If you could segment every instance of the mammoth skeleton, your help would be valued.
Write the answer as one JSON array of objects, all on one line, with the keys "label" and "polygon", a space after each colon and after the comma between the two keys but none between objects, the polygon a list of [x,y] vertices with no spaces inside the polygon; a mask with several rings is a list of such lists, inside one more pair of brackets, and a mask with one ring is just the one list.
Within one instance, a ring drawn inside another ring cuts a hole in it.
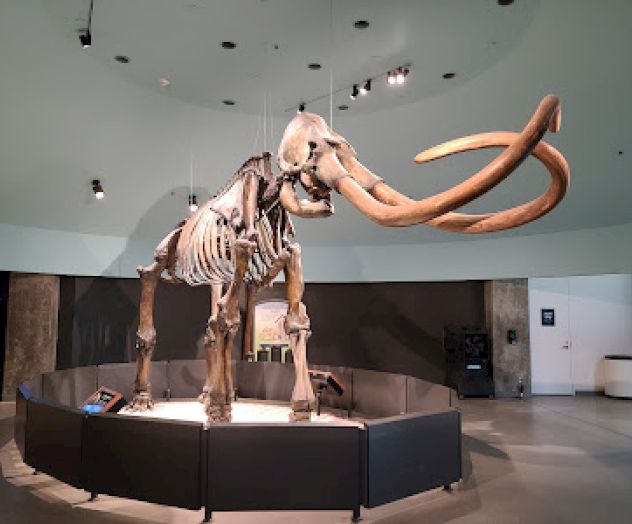
[{"label": "mammoth skeleton", "polygon": [[[320,116],[303,112],[294,117],[285,130],[276,159],[281,173],[274,174],[269,153],[250,158],[235,174],[226,187],[201,207],[160,243],[156,250],[153,264],[138,268],[141,280],[140,324],[137,334],[138,365],[132,409],[149,409],[153,405],[148,378],[149,363],[157,339],[153,319],[154,292],[158,281],[210,286],[211,292],[211,313],[204,339],[207,363],[207,379],[201,395],[209,422],[230,421],[233,386],[230,361],[233,342],[240,322],[238,296],[245,286],[251,295],[262,287],[270,285],[280,272],[284,273],[287,290],[288,310],[284,325],[294,356],[296,379],[291,400],[293,421],[308,419],[314,403],[314,395],[308,376],[306,345],[310,332],[310,322],[302,298],[304,288],[299,245],[291,241],[293,231],[290,215],[306,218],[325,217],[334,213],[331,192],[337,191],[363,214],[380,225],[403,227],[422,223],[442,230],[465,233],[484,233],[512,228],[534,220],[549,212],[563,198],[569,183],[569,168],[563,156],[542,139],[547,130],[557,132],[562,121],[558,97],[550,95],[542,100],[532,118],[521,132],[490,132],[460,138],[426,150],[415,157],[416,162],[426,162],[452,154],[481,148],[504,147],[503,151],[486,166],[463,182],[445,191],[421,200],[414,200],[398,192],[359,162],[355,151],[343,137],[331,130]],[[487,214],[465,214],[453,211],[487,192],[511,174],[531,154],[546,166],[551,176],[550,186],[540,197],[514,208]],[[295,190],[299,183],[311,198],[299,199]]]}]

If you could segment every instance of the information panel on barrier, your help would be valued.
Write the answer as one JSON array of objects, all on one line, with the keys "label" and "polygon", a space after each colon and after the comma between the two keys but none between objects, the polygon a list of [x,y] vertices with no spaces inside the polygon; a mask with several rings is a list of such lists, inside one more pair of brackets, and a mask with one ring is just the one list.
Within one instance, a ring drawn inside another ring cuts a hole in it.
[{"label": "information panel on barrier", "polygon": [[87,413],[96,413],[111,412],[115,413],[124,407],[127,403],[121,394],[111,389],[102,386],[85,401],[81,406],[81,410]]}]

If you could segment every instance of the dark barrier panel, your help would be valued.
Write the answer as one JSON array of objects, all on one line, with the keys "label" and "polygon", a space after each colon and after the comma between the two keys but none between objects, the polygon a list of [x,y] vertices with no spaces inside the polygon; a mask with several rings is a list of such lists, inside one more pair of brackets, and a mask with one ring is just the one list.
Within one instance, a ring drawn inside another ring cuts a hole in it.
[{"label": "dark barrier panel", "polygon": [[431,489],[457,482],[461,477],[461,446],[460,413],[454,410],[442,412],[401,416],[366,423],[364,468],[365,468],[364,507],[371,508]]},{"label": "dark barrier panel", "polygon": [[329,406],[334,408],[348,410],[352,400],[352,386],[353,384],[352,369],[338,366],[333,366],[316,364],[308,366],[312,369],[332,372],[342,384],[344,388],[344,392],[342,396],[338,395],[329,388],[325,389],[322,396],[322,401],[323,405]]},{"label": "dark barrier panel", "polygon": [[78,410],[57,405],[38,399],[32,398],[28,401],[27,412],[25,450],[24,461],[36,470],[50,475],[66,483],[79,488],[83,487],[82,460],[82,434],[86,415]]},{"label": "dark barrier panel", "polygon": [[202,389],[205,383],[207,370],[207,365],[205,360],[174,360],[167,363],[167,372],[168,386],[170,390],[170,394],[172,398],[196,398],[202,393]]},{"label": "dark barrier panel", "polygon": [[191,509],[198,509],[202,506],[201,487],[205,475],[201,470],[205,463],[202,459],[203,428],[201,424],[185,422],[140,418],[110,414],[89,416],[86,422],[83,453],[85,468],[91,473],[85,488],[94,493],[107,494]]},{"label": "dark barrier panel", "polygon": [[238,393],[239,397],[286,401],[290,400],[295,380],[295,370],[294,365],[275,362],[253,362],[239,361],[237,367],[237,383]]},{"label": "dark barrier panel", "polygon": [[406,413],[406,376],[369,370],[353,369],[353,409],[361,414],[374,417],[394,416]]},{"label": "dark barrier panel", "polygon": [[313,424],[294,424],[290,425],[274,424],[221,424],[209,428],[208,469],[208,506],[209,510],[327,509],[358,509],[360,501],[360,471],[359,460],[360,428],[348,426],[329,426]]},{"label": "dark barrier panel", "polygon": [[57,403],[72,407],[80,407],[89,396],[97,390],[97,366],[89,366],[56,371],[44,374],[42,378],[42,398]]},{"label": "dark barrier panel", "polygon": [[27,404],[32,395],[29,388],[24,383],[18,386],[16,393],[16,413],[14,421],[14,440],[23,460],[25,457],[25,438],[27,414]]},{"label": "dark barrier panel", "polygon": [[[97,383],[98,387],[105,386],[119,392],[129,401],[132,399],[137,368],[136,363],[123,363],[121,364],[106,364],[98,366],[97,379]],[[149,374],[149,378],[152,394],[155,399],[159,399],[164,398],[168,387],[167,378],[167,365],[166,361],[159,361],[155,362],[151,362]]]},{"label": "dark barrier panel", "polygon": [[406,411],[409,413],[424,411],[436,411],[449,409],[451,406],[451,401],[450,388],[442,385],[429,382],[422,379],[406,376],[407,396],[407,402]]}]

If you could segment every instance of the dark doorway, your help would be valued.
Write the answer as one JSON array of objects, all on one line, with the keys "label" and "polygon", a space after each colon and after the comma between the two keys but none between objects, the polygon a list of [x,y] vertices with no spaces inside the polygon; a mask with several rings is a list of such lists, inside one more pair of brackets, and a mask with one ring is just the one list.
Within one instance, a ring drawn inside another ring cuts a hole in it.
[{"label": "dark doorway", "polygon": [[9,285],[9,272],[0,272],[0,391],[2,391],[3,380],[4,376],[5,348],[8,305]]}]

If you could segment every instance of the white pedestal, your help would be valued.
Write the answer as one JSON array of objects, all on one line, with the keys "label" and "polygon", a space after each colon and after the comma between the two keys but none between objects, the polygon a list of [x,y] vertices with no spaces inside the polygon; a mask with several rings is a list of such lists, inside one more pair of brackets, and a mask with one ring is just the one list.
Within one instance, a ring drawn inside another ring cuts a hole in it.
[{"label": "white pedestal", "polygon": [[604,392],[607,396],[623,398],[632,398],[632,355],[628,356],[619,355],[605,356],[604,369]]}]

